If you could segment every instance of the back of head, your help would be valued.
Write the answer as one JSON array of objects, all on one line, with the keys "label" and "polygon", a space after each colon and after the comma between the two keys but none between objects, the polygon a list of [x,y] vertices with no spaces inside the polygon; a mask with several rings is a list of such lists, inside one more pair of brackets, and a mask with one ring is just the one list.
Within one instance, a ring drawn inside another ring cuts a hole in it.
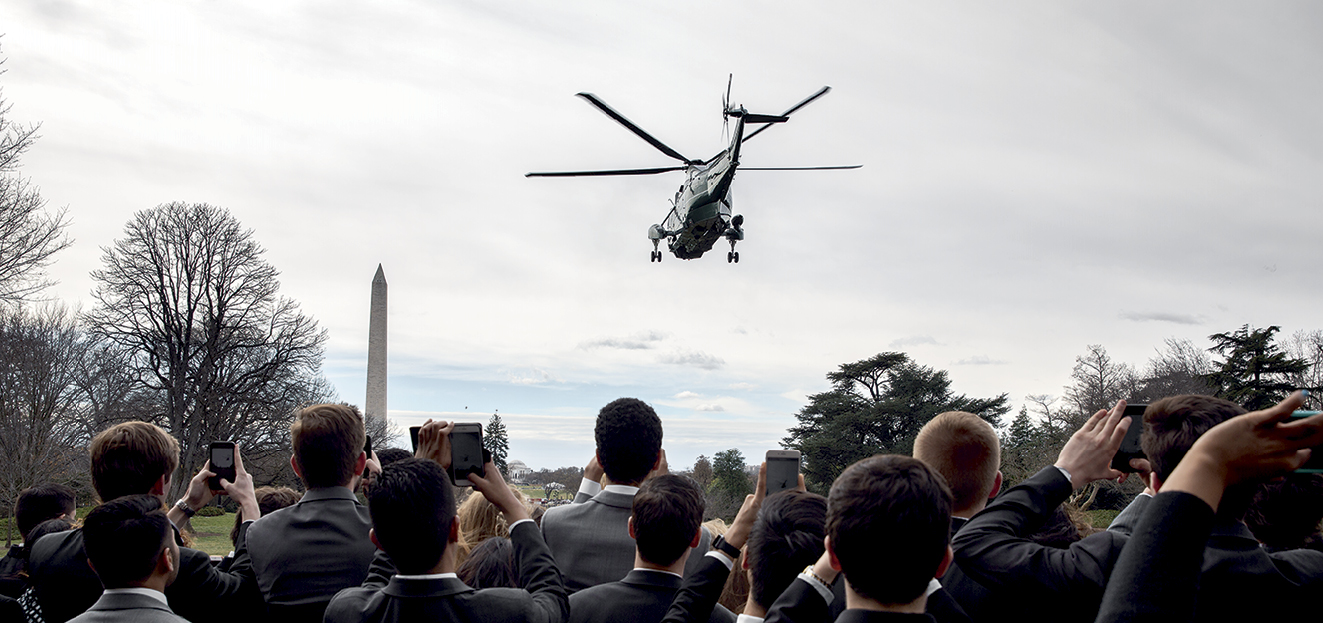
[{"label": "back of head", "polygon": [[987,500],[992,491],[1000,463],[999,441],[995,431],[989,423],[972,413],[952,411],[939,414],[922,427],[915,440],[913,456],[925,462],[945,478],[954,498],[954,507],[957,512],[969,509]]},{"label": "back of head", "polygon": [[369,508],[376,537],[401,574],[426,574],[438,564],[448,542],[450,529],[456,510],[454,493],[444,469],[431,460],[414,458],[398,462],[383,468],[376,485],[368,492]]},{"label": "back of head", "polygon": [[50,534],[67,531],[73,529],[73,523],[69,519],[55,518],[43,522],[32,528],[25,537],[25,543],[30,550],[32,544],[36,543],[42,537]]},{"label": "back of head", "polygon": [[459,579],[471,588],[480,589],[500,587],[513,588],[520,588],[515,567],[514,553],[511,541],[504,537],[493,537],[485,540],[473,550],[456,572]]},{"label": "back of head", "polygon": [[1161,399],[1149,404],[1144,413],[1144,430],[1141,437],[1141,446],[1151,465],[1154,473],[1164,482],[1200,436],[1215,425],[1247,412],[1244,408],[1227,400],[1201,395],[1181,395]]},{"label": "back of head", "polygon": [[14,514],[19,531],[24,541],[29,540],[29,533],[40,523],[65,515],[73,516],[75,508],[75,493],[70,487],[56,483],[41,483],[24,490],[19,495],[14,506]]},{"label": "back of head", "polygon": [[1267,547],[1274,550],[1302,549],[1309,546],[1319,538],[1320,521],[1323,521],[1323,474],[1311,473],[1292,473],[1282,478],[1260,484],[1244,519],[1256,538]]},{"label": "back of head", "polygon": [[747,542],[746,550],[751,578],[751,593],[756,603],[766,608],[791,584],[803,568],[814,563],[823,553],[827,507],[827,499],[815,494],[793,490],[776,494],[766,498],[759,512]]},{"label": "back of head", "polygon": [[383,467],[390,464],[413,457],[414,454],[406,450],[399,448],[386,448],[377,451],[377,456],[380,462]]},{"label": "back of head", "polygon": [[681,558],[689,547],[700,527],[705,504],[702,492],[696,483],[686,478],[670,474],[653,477],[644,482],[633,499],[632,520],[638,553],[645,561],[658,565],[669,566]]},{"label": "back of head", "polygon": [[836,556],[851,588],[861,596],[885,604],[910,603],[922,595],[944,559],[949,540],[952,496],[942,477],[921,460],[895,455],[879,455],[857,462],[846,469],[833,484],[829,494],[826,530]]},{"label": "back of head", "polygon": [[649,405],[635,398],[620,398],[601,408],[596,422],[595,433],[599,463],[610,480],[618,484],[636,485],[644,479],[655,464],[662,446],[662,427],[659,417]]},{"label": "back of head", "polygon": [[106,588],[123,588],[139,584],[149,578],[154,572],[159,556],[163,550],[169,547],[173,538],[173,532],[160,498],[153,495],[129,495],[105,503],[92,510],[84,520],[82,530],[87,558]]},{"label": "back of head", "polygon": [[320,404],[300,409],[291,427],[293,454],[308,488],[339,486],[347,486],[355,475],[356,463],[367,441],[362,416],[355,407],[339,404]]},{"label": "back of head", "polygon": [[122,496],[150,493],[154,484],[163,476],[169,477],[179,465],[179,445],[173,437],[156,425],[138,421],[117,424],[103,431],[92,440],[89,449],[93,485],[100,499],[106,503]]}]

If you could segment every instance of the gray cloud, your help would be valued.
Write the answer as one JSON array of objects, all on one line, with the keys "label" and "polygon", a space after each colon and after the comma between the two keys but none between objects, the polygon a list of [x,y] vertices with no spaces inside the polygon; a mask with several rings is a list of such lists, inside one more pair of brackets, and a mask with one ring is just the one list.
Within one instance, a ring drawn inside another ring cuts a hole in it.
[{"label": "gray cloud", "polygon": [[908,346],[923,345],[941,345],[933,337],[929,336],[910,336],[891,341],[889,345],[890,348],[899,348]]},{"label": "gray cloud", "polygon": [[996,360],[991,358],[986,355],[976,355],[955,362],[951,365],[1004,365],[1009,362],[1002,360]]},{"label": "gray cloud", "polygon": [[589,350],[600,348],[606,348],[626,350],[644,350],[654,348],[656,343],[666,339],[668,334],[658,331],[637,332],[629,337],[608,337],[591,340],[581,343],[579,348]]},{"label": "gray cloud", "polygon": [[535,367],[528,368],[530,369],[508,373],[509,381],[514,384],[529,385],[560,382],[562,381],[548,371]]},{"label": "gray cloud", "polygon": [[718,404],[704,404],[693,408],[697,411],[702,412],[725,412],[725,408]]},{"label": "gray cloud", "polygon": [[1137,312],[1123,311],[1118,315],[1121,319],[1139,322],[1147,322],[1151,321],[1160,322],[1168,322],[1177,324],[1192,325],[1198,325],[1203,323],[1202,317],[1196,315],[1161,312]]},{"label": "gray cloud", "polygon": [[699,351],[687,351],[685,352],[676,352],[664,355],[660,357],[660,361],[664,363],[680,365],[687,365],[709,370],[714,370],[722,368],[725,364],[724,360],[718,357]]}]

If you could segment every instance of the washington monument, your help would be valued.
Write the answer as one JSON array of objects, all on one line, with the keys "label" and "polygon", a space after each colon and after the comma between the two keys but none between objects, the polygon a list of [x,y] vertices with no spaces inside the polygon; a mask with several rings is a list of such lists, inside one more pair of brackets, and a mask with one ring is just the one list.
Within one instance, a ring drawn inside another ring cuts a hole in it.
[{"label": "washington monument", "polygon": [[372,281],[371,294],[365,415],[379,417],[385,422],[387,417],[387,283],[380,263]]}]

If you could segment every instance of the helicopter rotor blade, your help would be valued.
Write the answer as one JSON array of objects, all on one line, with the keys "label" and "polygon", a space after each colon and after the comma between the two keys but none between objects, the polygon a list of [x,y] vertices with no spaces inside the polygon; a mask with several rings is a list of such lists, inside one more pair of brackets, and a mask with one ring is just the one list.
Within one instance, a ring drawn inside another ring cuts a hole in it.
[{"label": "helicopter rotor blade", "polygon": [[653,146],[664,154],[687,164],[698,164],[702,162],[689,159],[652,136],[616,111],[595,95],[591,93],[581,92],[576,95],[584,99],[608,116]]},{"label": "helicopter rotor blade", "polygon": [[[825,86],[812,95],[793,106],[781,114],[782,117],[787,117],[817,99],[831,91],[831,86]],[[760,127],[742,138],[741,143],[745,142],[767,129],[773,125],[769,123]]]},{"label": "helicopter rotor blade", "polygon": [[643,175],[657,174],[666,172],[683,170],[688,167],[682,166],[656,168],[588,171],[558,172],[531,172],[526,174],[526,177],[563,177],[586,176],[610,176]]},{"label": "helicopter rotor blade", "polygon": [[803,170],[834,170],[857,169],[862,167],[862,165],[844,165],[840,166],[799,167],[750,167],[740,166],[738,170],[743,171],[751,170],[756,171],[780,171]]}]

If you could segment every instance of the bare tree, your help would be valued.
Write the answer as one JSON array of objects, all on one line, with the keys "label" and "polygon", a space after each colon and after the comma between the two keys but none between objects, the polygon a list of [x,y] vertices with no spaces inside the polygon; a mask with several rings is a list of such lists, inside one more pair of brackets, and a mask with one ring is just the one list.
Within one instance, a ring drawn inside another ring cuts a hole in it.
[{"label": "bare tree", "polygon": [[124,357],[124,368],[131,373],[133,386],[151,393],[159,403],[158,421],[181,442],[181,467],[174,479],[172,494],[178,494],[206,459],[205,446],[214,439],[237,440],[256,466],[266,457],[288,453],[288,426],[298,405],[326,401],[329,388],[320,375],[326,333],[299,311],[296,302],[279,296],[278,271],[260,257],[264,250],[226,209],[204,204],[169,203],[137,213],[126,226],[125,236],[103,251],[104,269],[92,272],[98,306],[84,315],[90,332]]},{"label": "bare tree", "polygon": [[78,467],[87,439],[80,425],[85,406],[80,386],[81,360],[88,348],[71,315],[63,307],[50,307],[37,313],[16,308],[0,312],[0,457],[0,507],[8,511],[21,491],[38,483],[54,481],[69,482],[82,476]]},{"label": "bare tree", "polygon": [[1167,338],[1163,349],[1159,349],[1156,355],[1148,362],[1140,389],[1134,399],[1146,402],[1151,402],[1164,397],[1187,394],[1212,395],[1215,389],[1207,382],[1207,376],[1215,370],[1208,351],[1197,346],[1187,339]]},{"label": "bare tree", "polygon": [[68,222],[64,211],[49,214],[43,210],[45,204],[38,187],[17,173],[21,165],[20,158],[36,141],[39,124],[15,124],[9,116],[12,106],[0,92],[0,303],[15,303],[25,300],[53,283],[47,277],[44,269],[50,264],[54,255],[71,244],[64,232]]},{"label": "bare tree", "polygon": [[1304,371],[1291,377],[1291,381],[1297,388],[1308,389],[1312,392],[1306,399],[1306,408],[1313,409],[1323,408],[1323,386],[1323,331],[1317,329],[1312,331],[1299,330],[1282,342],[1282,349],[1289,357],[1306,361],[1310,364]]},{"label": "bare tree", "polygon": [[1114,362],[1102,345],[1089,345],[1087,354],[1076,358],[1076,364],[1072,371],[1073,385],[1066,387],[1065,399],[1081,415],[1088,416],[1101,409],[1109,409],[1120,399],[1131,399],[1138,388],[1138,377],[1131,364]]}]

